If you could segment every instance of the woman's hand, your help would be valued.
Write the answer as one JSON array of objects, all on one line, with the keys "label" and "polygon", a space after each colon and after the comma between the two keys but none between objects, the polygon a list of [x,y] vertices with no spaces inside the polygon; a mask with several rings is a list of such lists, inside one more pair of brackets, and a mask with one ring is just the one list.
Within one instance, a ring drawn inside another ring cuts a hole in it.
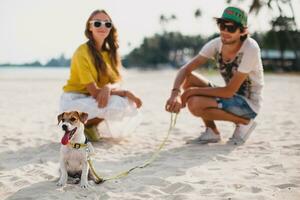
[{"label": "woman's hand", "polygon": [[125,95],[123,95],[127,97],[127,98],[131,100],[136,104],[137,108],[140,108],[142,106],[142,102],[140,98],[134,95],[132,92],[128,91],[124,91]]},{"label": "woman's hand", "polygon": [[98,107],[103,108],[107,106],[109,98],[111,94],[111,89],[110,87],[106,85],[107,86],[102,87],[98,93],[96,99],[96,100],[98,103]]},{"label": "woman's hand", "polygon": [[175,91],[172,91],[171,97],[167,100],[165,107],[166,111],[174,113],[178,113],[182,107],[182,103],[180,95],[180,93]]}]

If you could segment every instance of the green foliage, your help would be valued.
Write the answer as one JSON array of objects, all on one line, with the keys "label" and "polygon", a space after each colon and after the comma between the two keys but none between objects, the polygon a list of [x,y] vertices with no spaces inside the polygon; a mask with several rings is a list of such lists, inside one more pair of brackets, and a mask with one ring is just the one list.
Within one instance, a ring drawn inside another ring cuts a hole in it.
[{"label": "green foliage", "polygon": [[38,61],[34,61],[34,62],[20,64],[16,64],[8,63],[0,64],[0,67],[5,66],[3,67],[13,66],[17,67],[24,66],[29,67],[27,66],[32,67],[38,67],[43,65]]},{"label": "green foliage", "polygon": [[69,66],[70,64],[70,59],[66,59],[63,54],[58,58],[53,58],[44,65],[47,66]]},{"label": "green foliage", "polygon": [[35,61],[30,63],[14,64],[8,63],[0,64],[0,66],[16,66],[21,67],[23,66],[28,67],[26,66],[35,67],[39,67],[43,66],[48,67],[69,67],[70,65],[70,59],[64,57],[63,53],[61,56],[57,58],[53,58],[48,61],[45,65],[41,64],[39,61]]},{"label": "green foliage", "polygon": [[153,37],[145,38],[141,46],[136,48],[125,57],[123,64],[128,67],[131,66],[137,66],[145,68],[152,67],[158,67],[158,65],[170,65],[174,67],[178,67],[185,62],[185,58],[194,56],[198,52],[205,42],[205,41],[200,35],[194,36],[189,36],[183,35],[178,32],[165,32],[162,34],[155,34]]},{"label": "green foliage", "polygon": [[280,49],[287,50],[300,49],[300,39],[299,41],[300,36],[300,32],[298,31],[287,31],[281,30],[279,31],[271,30],[264,34],[262,44],[264,48],[269,49]]}]

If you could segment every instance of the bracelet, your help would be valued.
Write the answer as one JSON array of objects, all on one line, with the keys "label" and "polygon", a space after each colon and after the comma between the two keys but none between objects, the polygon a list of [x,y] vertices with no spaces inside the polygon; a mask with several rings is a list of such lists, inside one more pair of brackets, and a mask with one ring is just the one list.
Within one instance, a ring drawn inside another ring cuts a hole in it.
[{"label": "bracelet", "polygon": [[174,88],[173,87],[172,92],[179,92],[177,93],[181,94],[181,90],[178,88]]}]

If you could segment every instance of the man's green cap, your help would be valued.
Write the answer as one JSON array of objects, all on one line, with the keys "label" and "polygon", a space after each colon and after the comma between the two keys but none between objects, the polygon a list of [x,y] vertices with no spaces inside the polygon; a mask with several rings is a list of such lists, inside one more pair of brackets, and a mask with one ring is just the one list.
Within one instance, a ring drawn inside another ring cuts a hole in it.
[{"label": "man's green cap", "polygon": [[232,21],[242,25],[243,27],[247,27],[247,16],[246,12],[239,8],[235,7],[227,7],[224,11],[221,18],[216,18],[218,19],[222,19]]}]

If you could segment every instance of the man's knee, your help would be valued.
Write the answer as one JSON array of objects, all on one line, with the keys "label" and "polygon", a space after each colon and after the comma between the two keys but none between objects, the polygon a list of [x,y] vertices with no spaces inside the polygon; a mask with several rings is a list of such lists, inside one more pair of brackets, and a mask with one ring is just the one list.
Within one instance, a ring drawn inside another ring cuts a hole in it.
[{"label": "man's knee", "polygon": [[187,106],[189,110],[193,115],[200,116],[202,115],[203,111],[206,108],[202,107],[201,102],[199,98],[200,97],[192,96],[194,97],[190,97],[187,102]]}]

